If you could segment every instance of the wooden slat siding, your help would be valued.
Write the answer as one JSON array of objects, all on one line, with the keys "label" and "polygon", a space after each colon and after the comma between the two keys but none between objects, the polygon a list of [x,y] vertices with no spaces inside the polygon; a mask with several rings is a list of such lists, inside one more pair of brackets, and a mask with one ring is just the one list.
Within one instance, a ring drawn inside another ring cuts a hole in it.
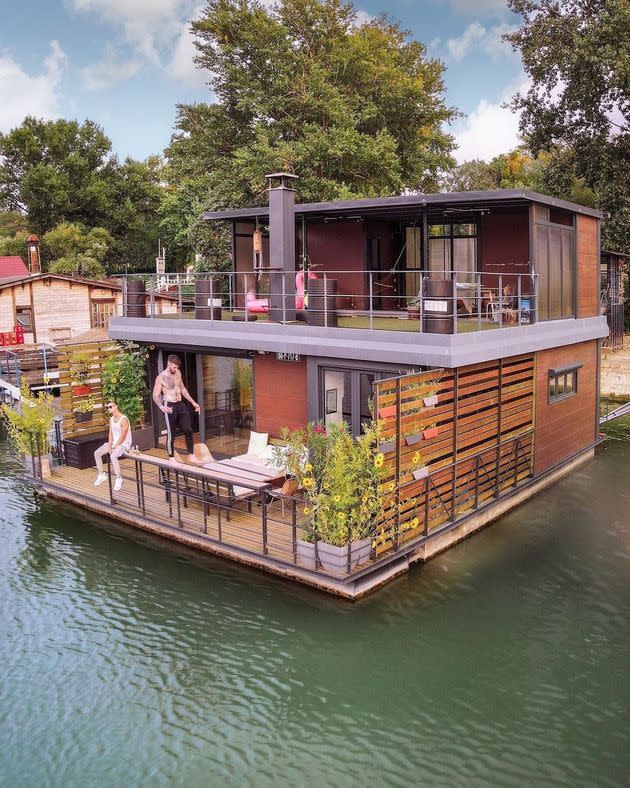
[{"label": "wooden slat siding", "polygon": [[[598,342],[594,340],[569,346],[538,352],[537,357],[536,394],[536,453],[535,472],[539,473],[579,451],[592,443],[597,437],[593,416],[597,395],[597,372]],[[576,395],[553,403],[548,403],[548,369],[564,367],[575,363],[583,363],[582,368],[578,370],[578,390]]]},{"label": "wooden slat siding", "polygon": [[[91,434],[105,430],[108,424],[108,418],[104,408],[101,386],[102,368],[106,359],[117,352],[116,345],[110,341],[76,345],[60,346],[58,350],[59,383],[67,385],[61,387],[61,408],[63,423],[63,438],[72,438]],[[70,360],[74,353],[85,351],[92,353],[94,358],[90,375],[91,394],[85,396],[92,396],[95,401],[95,408],[92,421],[77,423],[74,416],[73,407],[76,401],[86,398],[82,396],[78,397],[72,394],[70,367]]]},{"label": "wooden slat siding", "polygon": [[[469,510],[474,506],[476,467],[475,457],[480,454],[487,468],[487,475],[480,471],[478,499],[481,503],[497,493],[496,471],[498,462],[499,473],[498,490],[502,491],[532,475],[534,441],[529,434],[533,428],[535,363],[532,355],[513,357],[500,361],[491,361],[457,369],[457,386],[454,371],[442,371],[437,387],[438,403],[433,409],[425,408],[418,392],[426,396],[426,383],[435,378],[436,371],[431,371],[402,377],[400,398],[396,393],[396,379],[378,382],[375,386],[376,411],[397,404],[400,420],[395,413],[381,420],[383,440],[389,440],[400,426],[395,449],[385,454],[382,479],[385,492],[380,534],[376,539],[376,552],[380,554],[393,546],[396,519],[400,519],[403,541],[443,524],[452,516],[454,498],[456,515]],[[403,439],[422,421],[435,423],[439,431],[437,437],[408,446]],[[425,499],[426,479],[413,480],[412,470],[418,465],[412,460],[417,453],[429,468],[431,479],[428,503]],[[499,447],[499,443],[522,436],[525,457],[514,455],[514,443]],[[410,528],[409,524],[417,516],[419,520],[418,528]],[[455,475],[452,468],[455,457],[458,463]],[[393,493],[388,490],[391,481],[396,485]]]},{"label": "wooden slat siding", "polygon": [[578,283],[577,317],[581,318],[599,315],[599,279],[596,275],[599,271],[599,257],[598,234],[599,220],[593,217],[576,215],[577,247],[577,259],[576,264]]}]

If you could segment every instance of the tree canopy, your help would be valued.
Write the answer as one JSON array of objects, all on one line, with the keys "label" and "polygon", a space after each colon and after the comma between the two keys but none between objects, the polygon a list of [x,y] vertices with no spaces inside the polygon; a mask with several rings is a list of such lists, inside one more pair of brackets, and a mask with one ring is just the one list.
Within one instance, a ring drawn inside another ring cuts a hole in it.
[{"label": "tree canopy", "polygon": [[565,166],[599,195],[599,207],[611,213],[611,221],[603,223],[604,244],[619,251],[630,252],[630,5],[627,0],[509,0],[509,8],[522,16],[521,28],[506,37],[520,53],[532,84],[526,94],[517,94],[512,103],[513,109],[522,110],[521,130],[534,154],[555,149],[562,150]]}]

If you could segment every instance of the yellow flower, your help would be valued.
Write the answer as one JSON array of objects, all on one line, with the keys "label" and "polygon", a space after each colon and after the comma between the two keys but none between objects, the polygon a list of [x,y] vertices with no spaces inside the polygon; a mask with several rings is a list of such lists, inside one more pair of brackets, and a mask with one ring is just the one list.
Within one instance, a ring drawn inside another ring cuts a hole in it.
[{"label": "yellow flower", "polygon": [[333,501],[337,503],[340,502],[341,498],[341,496],[337,494],[333,496]]},{"label": "yellow flower", "polygon": [[311,477],[305,477],[303,480],[303,486],[308,489],[314,486],[314,479]]},{"label": "yellow flower", "polygon": [[328,482],[324,482],[322,486],[322,487],[324,490],[328,490],[330,486]]},{"label": "yellow flower", "polygon": [[312,509],[308,507],[304,507],[303,512],[306,515],[310,514],[312,511]]},{"label": "yellow flower", "polygon": [[384,460],[384,456],[381,452],[375,457],[374,462],[374,464],[376,468],[380,468],[383,464]]},{"label": "yellow flower", "polygon": [[420,461],[420,452],[417,451],[413,456],[412,461],[415,465],[416,464]]},{"label": "yellow flower", "polygon": [[341,522],[345,521],[346,517],[346,514],[343,512],[338,512],[337,516],[340,522]]},{"label": "yellow flower", "polygon": [[388,490],[391,492],[395,490],[395,482],[392,481],[388,486]]},{"label": "yellow flower", "polygon": [[418,517],[414,517],[411,522],[412,529],[413,528],[417,528],[419,525],[419,519]]},{"label": "yellow flower", "polygon": [[313,468],[312,464],[308,463],[307,463],[304,468],[305,472],[310,473],[312,472]]}]

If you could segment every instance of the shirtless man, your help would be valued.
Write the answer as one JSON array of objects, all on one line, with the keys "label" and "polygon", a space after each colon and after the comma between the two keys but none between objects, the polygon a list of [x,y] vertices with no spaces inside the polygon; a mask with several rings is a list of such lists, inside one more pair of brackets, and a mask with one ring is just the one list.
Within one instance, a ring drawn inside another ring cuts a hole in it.
[{"label": "shirtless man", "polygon": [[188,400],[196,412],[200,412],[200,406],[192,398],[184,385],[180,371],[181,362],[178,356],[169,354],[165,370],[156,377],[153,389],[153,400],[165,415],[167,431],[167,451],[170,463],[177,464],[174,455],[174,438],[177,427],[181,428],[185,439],[189,462],[195,463],[192,427],[188,409],[183,399]]}]

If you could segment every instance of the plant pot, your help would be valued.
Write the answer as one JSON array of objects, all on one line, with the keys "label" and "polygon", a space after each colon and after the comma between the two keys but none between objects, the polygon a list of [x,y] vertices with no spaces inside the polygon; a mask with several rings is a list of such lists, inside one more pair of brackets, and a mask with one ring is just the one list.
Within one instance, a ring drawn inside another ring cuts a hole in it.
[{"label": "plant pot", "polygon": [[423,432],[419,432],[421,433],[416,433],[411,435],[405,436],[405,441],[406,445],[413,445],[423,440]]},{"label": "plant pot", "polygon": [[40,456],[39,458],[28,455],[23,455],[25,469],[27,474],[32,477],[39,477],[40,473],[40,460],[41,462],[41,479],[50,479],[52,475],[51,469],[52,465],[52,454],[48,453]]},{"label": "plant pot", "polygon": [[81,385],[77,385],[72,387],[72,392],[73,396],[85,396],[91,394],[92,388],[90,384],[83,384]]},{"label": "plant pot", "polygon": [[[328,544],[320,540],[317,544],[319,559],[324,570],[331,574],[346,574],[348,567],[348,550],[347,546],[337,546]],[[364,563],[369,557],[371,549],[371,538],[368,537],[351,543],[351,549],[350,564],[351,568],[355,567],[360,563]]]},{"label": "plant pot", "polygon": [[86,412],[75,412],[74,414],[76,423],[80,423],[87,422],[92,420],[93,411]]},{"label": "plant pot", "polygon": [[434,407],[438,402],[438,395],[434,395],[427,397],[423,397],[423,403],[425,407]]},{"label": "plant pot", "polygon": [[388,453],[394,450],[396,446],[396,441],[388,441],[380,444],[379,447],[379,451],[384,454]]},{"label": "plant pot", "polygon": [[439,429],[436,427],[432,427],[422,431],[422,434],[425,440],[428,440],[437,437],[439,433]]},{"label": "plant pot", "polygon": [[378,413],[379,418],[388,418],[392,417],[396,415],[396,406],[395,405],[391,406],[387,406],[382,408],[379,408]]},{"label": "plant pot", "polygon": [[427,466],[423,466],[412,471],[413,478],[417,481],[425,478],[428,476],[429,470]]},{"label": "plant pot", "polygon": [[310,569],[315,569],[315,544],[298,539],[296,539],[296,545],[297,559],[298,563]]}]

